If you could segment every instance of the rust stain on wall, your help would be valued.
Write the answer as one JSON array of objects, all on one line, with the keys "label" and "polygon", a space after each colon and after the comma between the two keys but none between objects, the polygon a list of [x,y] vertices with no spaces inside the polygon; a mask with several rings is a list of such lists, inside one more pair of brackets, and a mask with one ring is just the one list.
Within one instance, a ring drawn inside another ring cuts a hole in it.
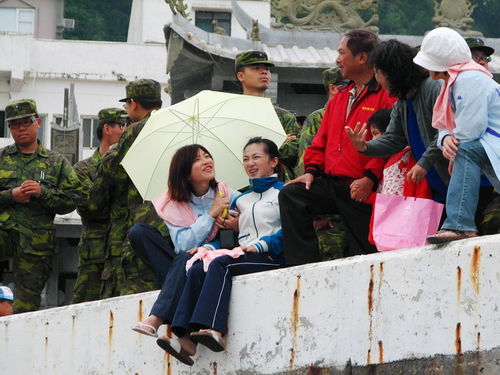
[{"label": "rust stain on wall", "polygon": [[480,264],[480,247],[478,246],[474,246],[474,250],[472,255],[471,264],[471,272],[470,276],[474,289],[474,290],[478,295],[480,292],[480,282],[479,278]]},{"label": "rust stain on wall", "polygon": [[367,356],[367,365],[371,364],[371,349],[368,349]]},{"label": "rust stain on wall", "polygon": [[379,363],[383,363],[384,361],[384,352],[383,343],[380,339],[378,342],[379,354]]},{"label": "rust stain on wall", "polygon": [[462,353],[461,334],[461,322],[457,323],[455,333],[455,345],[456,353],[457,355],[461,355]]},{"label": "rust stain on wall", "polygon": [[300,291],[300,287],[301,275],[297,275],[296,280],[296,286],[293,297],[293,304],[291,321],[292,337],[292,345],[290,359],[290,370],[294,367],[295,354],[297,342],[297,334],[299,319],[299,309]]},{"label": "rust stain on wall", "polygon": [[381,288],[384,276],[384,262],[380,262],[379,267],[379,278],[378,293],[378,297],[382,296],[381,295]]},{"label": "rust stain on wall", "polygon": [[170,354],[165,352],[163,365],[163,369],[162,373],[163,373],[167,375],[171,375],[172,373],[171,359],[171,355]]},{"label": "rust stain on wall", "polygon": [[370,279],[368,289],[368,312],[370,316],[372,314],[373,306],[373,298],[374,278],[374,265],[370,265]]},{"label": "rust stain on wall", "polygon": [[141,299],[139,300],[138,309],[138,320],[140,323],[143,319],[143,300]]},{"label": "rust stain on wall", "polygon": [[457,303],[460,304],[461,299],[461,295],[462,277],[462,271],[460,266],[457,266],[457,288],[456,292],[457,296]]},{"label": "rust stain on wall", "polygon": [[111,345],[113,336],[114,317],[113,313],[110,309],[109,316],[109,320],[108,337],[108,341],[109,345]]},{"label": "rust stain on wall", "polygon": [[213,362],[212,361],[211,366],[213,370],[213,375],[217,375],[217,362]]},{"label": "rust stain on wall", "polygon": [[476,350],[479,351],[480,351],[481,335],[481,334],[479,331],[477,334],[477,341]]}]

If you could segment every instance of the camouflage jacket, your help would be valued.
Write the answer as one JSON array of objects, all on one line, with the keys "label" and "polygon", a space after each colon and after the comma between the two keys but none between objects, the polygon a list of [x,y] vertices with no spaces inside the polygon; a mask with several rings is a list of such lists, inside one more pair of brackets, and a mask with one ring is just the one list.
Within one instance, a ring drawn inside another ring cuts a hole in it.
[{"label": "camouflage jacket", "polygon": [[[51,254],[55,249],[55,228],[53,223],[55,214],[66,214],[75,209],[81,193],[81,186],[77,176],[67,160],[61,154],[48,150],[39,143],[37,151],[30,155],[23,155],[14,143],[0,150],[0,229],[14,229],[20,232],[20,247],[25,252],[40,255]],[[29,203],[16,203],[12,197],[12,190],[26,180],[33,180],[41,182],[41,197],[32,199]]]},{"label": "camouflage jacket", "polygon": [[[298,152],[298,139],[295,139],[284,142],[279,149],[281,157],[281,160],[287,168],[287,179],[293,178],[293,169],[296,165]],[[295,116],[290,112],[280,107],[274,106],[275,110],[278,117],[282,125],[284,130],[287,135],[298,135],[299,131],[299,127]]]},{"label": "camouflage jacket", "polygon": [[137,222],[144,222],[157,228],[164,236],[168,236],[168,231],[163,221],[159,218],[150,202],[144,202],[137,189],[122,166],[121,162],[149,118],[149,115],[143,119],[130,125],[128,129],[123,133],[116,147],[112,147],[103,157],[98,171],[98,176],[94,187],[90,205],[92,209],[102,208],[109,203],[111,207],[110,215],[111,219],[110,237],[111,255],[118,255],[121,250],[118,244],[126,241],[128,229]]},{"label": "camouflage jacket", "polygon": [[91,189],[97,178],[97,171],[102,157],[97,149],[91,157],[83,160],[74,165],[74,169],[82,185],[88,187],[88,191],[85,192],[85,199],[81,200],[78,205],[77,210],[82,220],[82,240],[88,238],[105,238],[109,226],[110,209],[108,204],[100,205],[99,207],[92,209],[89,203],[92,199],[88,195],[93,191]]},{"label": "camouflage jacket", "polygon": [[304,122],[302,130],[300,131],[298,139],[299,139],[298,158],[297,166],[294,173],[298,176],[302,175],[304,172],[304,164],[303,159],[306,148],[310,146],[314,137],[318,131],[320,125],[326,108],[320,108],[308,115]]}]

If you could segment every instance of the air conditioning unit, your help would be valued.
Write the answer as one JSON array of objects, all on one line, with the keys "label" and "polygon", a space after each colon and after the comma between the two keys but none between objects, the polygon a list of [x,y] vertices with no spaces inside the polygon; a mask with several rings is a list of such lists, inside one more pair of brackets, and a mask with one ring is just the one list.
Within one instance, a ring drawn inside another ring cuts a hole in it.
[{"label": "air conditioning unit", "polygon": [[64,18],[63,21],[63,25],[65,30],[73,30],[75,26],[75,19]]}]

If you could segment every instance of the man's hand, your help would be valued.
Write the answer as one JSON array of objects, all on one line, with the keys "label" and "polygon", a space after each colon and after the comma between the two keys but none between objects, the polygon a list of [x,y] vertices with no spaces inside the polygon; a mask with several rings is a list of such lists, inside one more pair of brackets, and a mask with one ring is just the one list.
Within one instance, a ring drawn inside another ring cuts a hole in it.
[{"label": "man's hand", "polygon": [[460,142],[452,135],[447,135],[443,140],[443,154],[445,158],[449,160],[453,160],[456,156],[456,153],[458,149],[458,146]]},{"label": "man's hand", "polygon": [[427,170],[417,164],[415,164],[408,172],[406,176],[406,180],[407,182],[411,182],[420,183],[425,176],[427,172]]},{"label": "man's hand", "polygon": [[358,202],[363,202],[367,199],[371,192],[374,184],[371,179],[367,177],[364,177],[353,181],[350,186],[350,194],[352,199]]},{"label": "man's hand", "polygon": [[20,187],[15,187],[17,188],[12,189],[11,193],[13,200],[17,203],[29,203],[30,201],[30,195],[26,194],[22,191]]},{"label": "man's hand", "polygon": [[309,190],[314,180],[314,175],[313,175],[310,173],[306,173],[286,183],[285,186],[292,184],[299,183],[304,183],[305,185],[306,190]]},{"label": "man's hand", "polygon": [[35,196],[33,197],[39,198],[41,194],[41,188],[40,184],[36,181],[30,180],[28,180],[23,182],[20,186],[22,192],[30,196]]},{"label": "man's hand", "polygon": [[323,228],[333,228],[334,226],[330,217],[326,217],[324,218],[318,219],[313,221],[313,225],[315,229],[315,230],[319,230]]},{"label": "man's hand", "polygon": [[349,138],[353,144],[353,145],[357,151],[362,152],[366,151],[367,147],[365,142],[367,131],[367,125],[366,123],[362,125],[359,121],[353,130],[350,127],[346,126],[345,129]]}]

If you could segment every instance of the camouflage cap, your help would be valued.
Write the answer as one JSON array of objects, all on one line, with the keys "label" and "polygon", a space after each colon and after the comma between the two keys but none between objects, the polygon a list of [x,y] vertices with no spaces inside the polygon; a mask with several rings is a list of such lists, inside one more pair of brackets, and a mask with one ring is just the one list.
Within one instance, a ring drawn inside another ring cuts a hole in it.
[{"label": "camouflage cap", "polygon": [[153,101],[161,101],[161,88],[160,83],[156,81],[151,79],[138,79],[127,84],[126,89],[126,97],[118,101],[124,102],[129,99],[133,99]]},{"label": "camouflage cap", "polygon": [[492,55],[495,51],[494,49],[490,47],[485,45],[483,40],[479,38],[474,38],[470,37],[472,38],[466,38],[465,40],[467,44],[471,50],[479,50],[484,52],[486,56],[488,56]]},{"label": "camouflage cap", "polygon": [[110,124],[115,123],[122,124],[127,123],[127,113],[125,110],[118,108],[107,108],[100,110],[98,114],[99,122],[102,126],[103,125],[107,123]]},{"label": "camouflage cap", "polygon": [[266,53],[261,51],[249,50],[251,51],[245,51],[240,53],[236,55],[235,60],[235,69],[237,70],[241,67],[251,65],[266,65],[272,67],[275,65],[273,63],[269,62],[268,57]]},{"label": "camouflage cap", "polygon": [[19,100],[13,101],[7,104],[5,108],[5,121],[9,121],[21,118],[30,116],[37,115],[37,109],[35,101],[30,99],[23,99]]},{"label": "camouflage cap", "polygon": [[348,82],[342,75],[338,67],[335,68],[331,68],[327,69],[322,72],[323,82],[326,88],[329,84],[338,85],[346,84]]}]

